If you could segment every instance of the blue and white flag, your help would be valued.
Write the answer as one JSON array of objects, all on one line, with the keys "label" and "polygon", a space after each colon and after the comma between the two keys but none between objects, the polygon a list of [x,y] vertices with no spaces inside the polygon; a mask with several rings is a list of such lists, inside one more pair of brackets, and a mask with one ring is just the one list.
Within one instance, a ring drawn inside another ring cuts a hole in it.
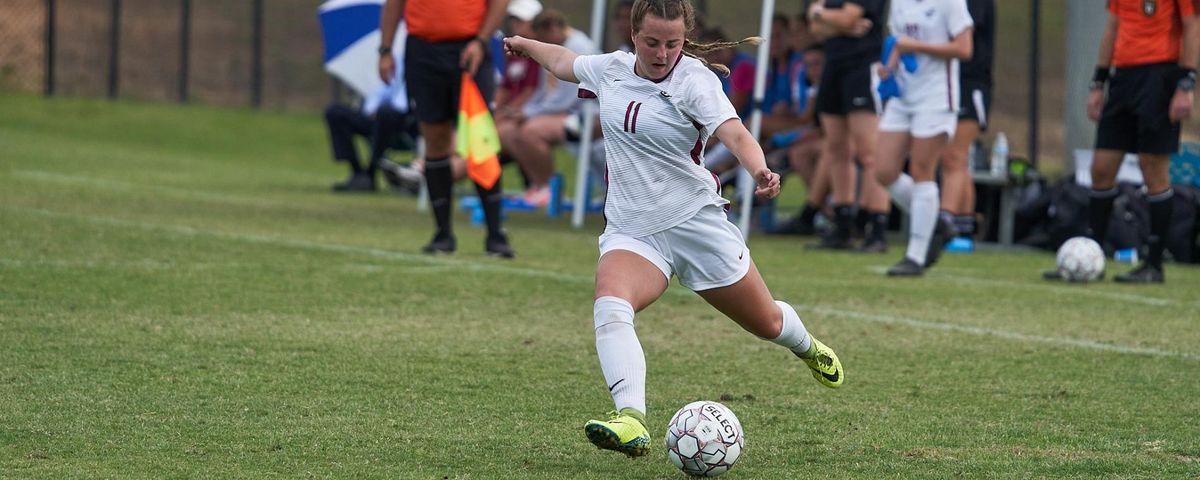
[{"label": "blue and white flag", "polygon": [[[381,90],[387,87],[378,76],[378,47],[381,41],[379,26],[383,0],[330,0],[319,6],[319,17],[324,43],[324,62],[325,70],[340,79],[365,98],[377,96]],[[396,59],[396,78],[401,81],[392,81],[392,103],[402,111],[408,110],[407,97],[403,84],[403,60],[406,32],[402,22],[393,42],[393,54]]]}]

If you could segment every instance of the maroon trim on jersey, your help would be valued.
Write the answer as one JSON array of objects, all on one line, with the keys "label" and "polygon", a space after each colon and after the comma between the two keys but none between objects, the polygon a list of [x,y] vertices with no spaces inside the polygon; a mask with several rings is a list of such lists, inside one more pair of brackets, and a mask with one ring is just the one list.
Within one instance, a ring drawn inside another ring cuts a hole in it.
[{"label": "maroon trim on jersey", "polygon": [[587,99],[594,99],[598,98],[596,93],[586,89],[580,88],[579,87],[577,96],[578,98]]},{"label": "maroon trim on jersey", "polygon": [[701,138],[703,126],[693,120],[692,126],[697,129],[697,139],[692,149],[689,153],[694,163],[698,165],[703,165],[700,157],[703,152],[704,146]]},{"label": "maroon trim on jersey", "polygon": [[710,171],[709,173],[711,174],[713,178],[716,185],[716,190],[718,195],[722,195],[722,187],[720,179],[718,175]]},{"label": "maroon trim on jersey", "polygon": [[946,66],[946,75],[947,97],[948,107],[949,111],[956,111],[956,109],[953,100],[953,83],[951,77],[952,70],[951,67],[951,61],[948,60],[945,62]]},{"label": "maroon trim on jersey", "polygon": [[629,105],[627,106],[627,110],[625,116],[623,131],[629,131],[630,116],[636,101],[630,101]]},{"label": "maroon trim on jersey", "polygon": [[[681,50],[680,56],[678,56],[676,61],[666,75],[658,79],[647,79],[654,83],[660,83],[670,76],[678,65],[682,59],[684,55]],[[637,63],[635,59],[634,68],[634,72],[635,76],[639,76],[636,72],[636,65]]]},{"label": "maroon trim on jersey", "polygon": [[636,126],[638,114],[642,105],[642,102],[638,102],[633,111],[632,120],[630,127],[630,133],[636,134]]}]

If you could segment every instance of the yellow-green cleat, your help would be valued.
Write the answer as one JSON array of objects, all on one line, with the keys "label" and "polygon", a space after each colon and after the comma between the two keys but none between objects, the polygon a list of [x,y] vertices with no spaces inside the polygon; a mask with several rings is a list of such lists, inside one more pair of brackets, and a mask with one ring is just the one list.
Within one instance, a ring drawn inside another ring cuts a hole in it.
[{"label": "yellow-green cleat", "polygon": [[796,355],[802,359],[812,371],[812,375],[822,384],[830,388],[838,388],[843,384],[844,374],[841,363],[835,352],[814,337],[812,341],[812,346],[807,356]]},{"label": "yellow-green cleat", "polygon": [[609,420],[589,420],[584,427],[585,433],[590,441],[599,448],[616,451],[632,457],[639,457],[648,454],[651,441],[647,430],[644,424],[644,418],[642,414],[631,408],[626,408],[619,412],[609,412]]}]

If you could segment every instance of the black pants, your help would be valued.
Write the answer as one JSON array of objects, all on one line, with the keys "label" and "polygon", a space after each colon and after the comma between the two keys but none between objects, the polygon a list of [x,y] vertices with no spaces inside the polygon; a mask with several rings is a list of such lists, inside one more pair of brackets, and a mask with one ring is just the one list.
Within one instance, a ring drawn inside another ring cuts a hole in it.
[{"label": "black pants", "polygon": [[374,173],[385,151],[398,143],[398,137],[410,132],[411,122],[407,115],[396,110],[386,104],[381,106],[374,117],[368,116],[359,110],[336,104],[326,108],[325,117],[334,159],[348,162],[354,172],[363,171],[354,143],[355,135],[367,138],[371,145],[370,162],[367,170]]}]

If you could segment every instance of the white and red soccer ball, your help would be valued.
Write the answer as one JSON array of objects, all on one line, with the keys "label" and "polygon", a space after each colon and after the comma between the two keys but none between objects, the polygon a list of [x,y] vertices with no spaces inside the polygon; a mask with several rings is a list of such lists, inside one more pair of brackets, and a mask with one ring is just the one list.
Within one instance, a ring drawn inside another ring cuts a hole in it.
[{"label": "white and red soccer ball", "polygon": [[728,471],[741,455],[745,444],[745,438],[741,424],[731,410],[719,403],[711,401],[697,401],[684,406],[673,417],[668,426],[666,436],[667,455],[672,464],[681,469],[686,474],[703,477],[715,477]]}]

